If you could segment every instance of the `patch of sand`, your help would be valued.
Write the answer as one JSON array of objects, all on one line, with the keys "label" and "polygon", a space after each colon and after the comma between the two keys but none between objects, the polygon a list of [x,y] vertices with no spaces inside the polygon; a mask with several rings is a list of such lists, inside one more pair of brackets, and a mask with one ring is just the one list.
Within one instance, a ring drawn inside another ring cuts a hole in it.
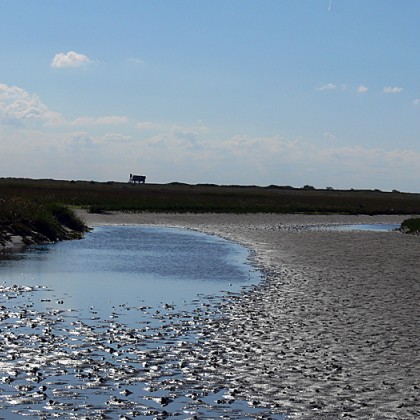
[{"label": "patch of sand", "polygon": [[226,322],[223,327],[209,333],[206,344],[214,349],[213,368],[217,368],[234,392],[259,404],[269,402],[278,404],[279,411],[302,417],[337,418],[341,416],[359,418],[408,419],[420,417],[419,311],[420,255],[420,237],[394,232],[364,232],[312,230],[308,226],[356,223],[401,223],[405,216],[318,216],[261,214],[255,215],[183,214],[128,214],[94,215],[80,212],[88,225],[123,224],[163,225],[193,229],[223,237],[240,243],[252,249],[255,262],[266,275],[266,282],[225,306]]}]

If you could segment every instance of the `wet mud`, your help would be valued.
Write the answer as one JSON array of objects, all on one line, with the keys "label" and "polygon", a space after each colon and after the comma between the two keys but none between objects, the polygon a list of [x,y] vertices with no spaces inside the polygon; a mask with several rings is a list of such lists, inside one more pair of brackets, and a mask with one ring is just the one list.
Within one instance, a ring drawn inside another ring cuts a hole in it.
[{"label": "wet mud", "polygon": [[[217,372],[217,364],[226,362],[219,355],[219,346],[208,342],[211,332],[223,329],[227,322],[221,309],[227,297],[204,296],[191,304],[191,310],[178,311],[175,305],[165,304],[158,308],[144,306],[132,307],[122,304],[117,307],[111,307],[108,318],[100,318],[93,307],[89,317],[81,317],[76,311],[56,309],[65,300],[59,300],[44,310],[39,309],[41,286],[33,287],[1,285],[0,290],[0,417],[9,419],[27,416],[39,418],[151,418],[217,418],[223,416],[230,418],[283,418],[279,412],[251,401],[238,399],[236,389],[226,388],[226,382]],[[129,310],[138,312],[138,323],[135,327],[124,324],[124,316]]]},{"label": "wet mud", "polygon": [[321,216],[291,215],[185,215],[139,214],[135,215],[113,215],[108,220],[112,223],[137,223],[185,227],[239,242],[253,250],[254,263],[265,273],[266,281],[251,292],[232,298],[223,308],[226,324],[207,332],[207,346],[213,347],[217,353],[214,367],[228,388],[235,389],[236,397],[276,409],[290,417],[332,419],[340,418],[415,419],[420,417],[420,362],[419,358],[420,342],[420,243],[419,238],[397,232],[336,231],[328,226],[355,224],[399,224],[404,216],[347,216],[343,215]]}]

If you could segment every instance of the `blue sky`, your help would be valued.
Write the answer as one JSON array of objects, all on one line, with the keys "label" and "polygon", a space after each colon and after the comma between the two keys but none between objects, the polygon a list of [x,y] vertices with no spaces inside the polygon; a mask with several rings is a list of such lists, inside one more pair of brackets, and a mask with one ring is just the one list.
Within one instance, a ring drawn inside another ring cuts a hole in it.
[{"label": "blue sky", "polygon": [[146,174],[149,182],[172,182],[303,186],[309,184],[322,188],[373,188],[420,192],[420,0],[153,0],[44,0],[40,1],[0,0],[0,177],[20,177],[127,181],[130,173]]}]

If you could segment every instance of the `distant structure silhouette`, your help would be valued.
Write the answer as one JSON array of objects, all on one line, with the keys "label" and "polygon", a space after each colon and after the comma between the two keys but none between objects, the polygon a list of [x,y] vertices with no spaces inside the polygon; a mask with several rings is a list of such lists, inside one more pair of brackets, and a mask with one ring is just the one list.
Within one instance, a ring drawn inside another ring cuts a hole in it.
[{"label": "distant structure silhouette", "polygon": [[136,184],[144,183],[142,184],[144,184],[146,180],[146,176],[142,175],[136,175],[130,174],[129,183]]}]

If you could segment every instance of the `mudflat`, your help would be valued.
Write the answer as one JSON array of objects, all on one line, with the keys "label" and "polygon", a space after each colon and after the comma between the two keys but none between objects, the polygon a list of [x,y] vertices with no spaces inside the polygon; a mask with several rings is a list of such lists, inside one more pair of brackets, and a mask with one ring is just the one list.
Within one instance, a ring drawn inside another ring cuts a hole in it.
[{"label": "mudflat", "polygon": [[[220,376],[234,395],[245,398],[257,406],[275,405],[277,411],[300,417],[338,418],[342,417],[390,419],[412,419],[420,417],[420,367],[419,360],[420,338],[420,237],[403,234],[399,232],[335,231],[321,229],[332,224],[375,223],[401,223],[405,216],[324,216],[253,214],[234,215],[216,214],[182,214],[120,213],[101,215],[79,212],[88,225],[125,224],[163,225],[193,229],[241,243],[251,249],[254,262],[265,274],[265,280],[261,285],[230,300],[224,307],[224,320],[215,328],[209,328],[205,346],[213,349],[207,370]],[[202,374],[204,382],[207,373],[205,367]]]}]

